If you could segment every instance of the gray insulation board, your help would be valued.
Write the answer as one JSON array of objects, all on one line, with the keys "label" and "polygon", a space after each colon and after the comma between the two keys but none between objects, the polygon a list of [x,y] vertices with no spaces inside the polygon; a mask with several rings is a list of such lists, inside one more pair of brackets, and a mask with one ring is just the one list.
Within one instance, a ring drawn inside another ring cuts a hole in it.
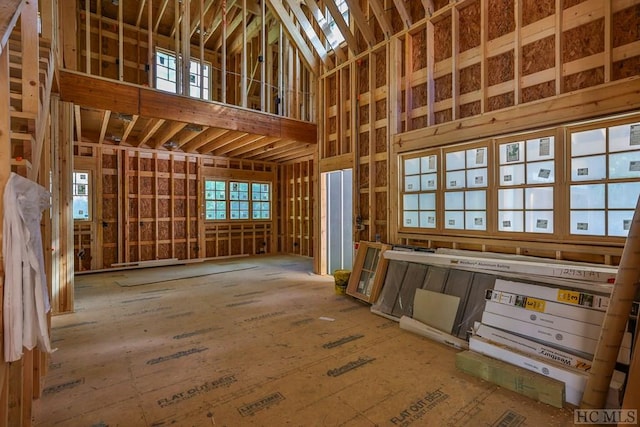
[{"label": "gray insulation board", "polygon": [[469,332],[473,326],[474,322],[481,321],[483,310],[484,312],[486,301],[485,297],[487,289],[493,289],[495,283],[496,277],[495,275],[480,273],[474,273],[469,292],[466,305],[460,325],[460,328],[457,336],[467,340]]},{"label": "gray insulation board", "polygon": [[387,272],[383,286],[377,300],[374,304],[372,308],[386,314],[391,314],[393,310],[400,288],[405,276],[409,263],[405,261],[401,261],[391,260],[388,265]]},{"label": "gray insulation board", "polygon": [[445,294],[456,296],[460,298],[460,302],[457,313],[452,332],[452,335],[459,336],[459,334],[462,324],[463,317],[465,312],[472,281],[474,273],[460,270],[450,270],[445,286],[444,291]]},{"label": "gray insulation board", "polygon": [[413,303],[416,289],[420,288],[422,285],[429,266],[424,264],[414,263],[409,263],[397,298],[392,312],[392,316],[401,317],[405,315],[412,318],[413,312]]}]

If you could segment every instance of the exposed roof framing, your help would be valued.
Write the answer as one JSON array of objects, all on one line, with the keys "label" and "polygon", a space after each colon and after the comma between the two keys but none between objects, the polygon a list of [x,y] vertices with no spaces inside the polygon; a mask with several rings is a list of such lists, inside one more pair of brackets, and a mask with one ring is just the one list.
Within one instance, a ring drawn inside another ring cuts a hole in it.
[{"label": "exposed roof framing", "polygon": [[[332,32],[324,15],[314,0],[305,0],[304,4],[308,7],[312,15],[318,24],[326,38],[330,37]],[[337,57],[340,61],[346,61],[347,58],[342,49],[338,47],[334,51]]]},{"label": "exposed roof framing", "polygon": [[304,61],[311,70],[317,70],[318,66],[316,58],[312,53],[301,36],[295,24],[285,9],[280,0],[267,0],[267,4],[272,11],[278,18],[282,24],[287,34],[299,51]]},{"label": "exposed roof framing", "polygon": [[333,63],[328,56],[325,48],[311,24],[299,5],[298,0],[285,0],[291,10],[296,18],[300,26],[316,51],[321,60],[329,67],[333,67]]},{"label": "exposed roof framing", "polygon": [[[380,0],[369,0],[369,4],[382,30],[385,34],[387,38],[391,36],[393,32],[391,25],[388,19],[383,6],[380,2]],[[406,27],[406,20],[405,22],[405,29]],[[405,12],[406,15],[406,9]]]},{"label": "exposed roof framing", "polygon": [[[353,53],[357,53],[357,43],[355,37],[351,31],[348,25],[345,21],[342,15],[333,1],[327,1],[325,4],[334,21],[338,27],[341,33],[345,39],[348,47]],[[307,3],[315,2],[315,0],[306,0]]]},{"label": "exposed roof framing", "polygon": [[[370,46],[374,44],[375,39],[373,31],[364,14],[357,2],[353,2],[349,1],[349,13],[353,18],[356,25],[360,30],[365,40]],[[326,4],[329,5],[333,3],[332,1],[327,1]],[[331,10],[331,7],[328,8]],[[337,11],[337,7],[335,10]]]}]

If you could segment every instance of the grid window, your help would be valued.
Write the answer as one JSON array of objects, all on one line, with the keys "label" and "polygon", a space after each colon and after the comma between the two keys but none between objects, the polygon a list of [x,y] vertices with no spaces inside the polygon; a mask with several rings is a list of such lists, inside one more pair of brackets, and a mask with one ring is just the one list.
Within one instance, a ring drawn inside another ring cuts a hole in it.
[{"label": "grid window", "polygon": [[404,158],[404,190],[402,195],[403,217],[403,226],[413,228],[436,228],[436,193],[438,185],[438,156],[434,154],[421,157],[409,158]]},{"label": "grid window", "polygon": [[251,188],[251,194],[252,216],[253,219],[270,219],[270,184],[266,183],[252,183]]},{"label": "grid window", "polygon": [[[178,93],[179,71],[176,56],[168,51],[157,49],[156,54],[156,88],[165,91],[173,93]],[[199,60],[190,60],[189,87],[189,96],[197,98],[210,99],[210,64],[205,62],[202,68]],[[201,70],[202,72],[202,83],[201,80]],[[201,82],[202,84],[202,94],[201,91]]]},{"label": "grid window", "polygon": [[90,205],[89,200],[90,195],[89,178],[89,172],[75,171],[73,173],[73,220],[90,220]]},{"label": "grid window", "polygon": [[230,219],[249,219],[249,184],[245,182],[229,182],[230,189],[229,193],[230,197]]},{"label": "grid window", "polygon": [[640,191],[640,127],[640,123],[634,123],[573,132],[570,139],[571,161],[570,212],[570,234],[577,235],[627,237]]},{"label": "grid window", "polygon": [[227,217],[227,209],[226,186],[225,181],[205,180],[205,219],[210,220],[225,220]]},{"label": "grid window", "polygon": [[486,230],[486,205],[487,169],[487,147],[480,147],[471,149],[449,152],[445,153],[445,210],[444,227],[448,229],[471,230]]},{"label": "grid window", "polygon": [[498,232],[554,233],[554,192],[555,174],[554,151],[554,137],[550,136],[520,141],[509,142],[499,145],[499,164],[498,215]]}]

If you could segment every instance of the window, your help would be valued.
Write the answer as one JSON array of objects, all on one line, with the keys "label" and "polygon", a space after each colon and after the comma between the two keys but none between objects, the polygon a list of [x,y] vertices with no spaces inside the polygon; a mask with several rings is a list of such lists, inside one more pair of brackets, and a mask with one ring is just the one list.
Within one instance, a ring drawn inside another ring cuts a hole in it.
[{"label": "window", "polygon": [[[339,29],[335,21],[328,8],[327,7],[326,12],[328,25],[331,31],[330,35],[327,40],[330,46],[330,48],[334,48],[344,41],[344,37],[342,33]],[[346,0],[328,0],[331,1],[335,1],[335,3],[344,20],[348,26],[349,20],[349,10],[348,5]]]},{"label": "window", "polygon": [[576,235],[627,237],[640,191],[640,123],[633,123],[572,132],[570,139],[571,162],[570,167],[570,234]]},{"label": "window", "polygon": [[498,222],[498,232],[554,233],[554,186],[555,178],[554,147],[555,141],[553,136],[498,144],[499,156]]},{"label": "window", "polygon": [[[173,93],[179,93],[178,87],[180,72],[175,55],[165,50],[157,49],[156,54],[156,88],[165,91]],[[190,63],[189,86],[189,96],[197,98],[210,99],[210,64],[205,62],[203,67],[200,66],[200,61],[191,59]],[[201,70],[203,71],[202,76],[202,95],[201,92]]]},{"label": "window", "polygon": [[89,173],[82,171],[73,171],[73,187],[72,191],[73,197],[73,220],[90,220],[90,207],[89,198],[90,194],[89,181]]},{"label": "window", "polygon": [[252,219],[270,219],[270,184],[266,183],[252,183],[252,194],[251,198],[252,202]]},{"label": "window", "polygon": [[205,179],[205,220],[247,220],[251,219],[258,220],[267,220],[271,218],[270,210],[271,206],[271,183],[246,182],[234,181],[228,182],[220,180]]},{"label": "window", "polygon": [[487,147],[481,147],[466,150],[447,152],[445,156],[445,207],[444,228],[449,229],[474,230],[486,230],[486,196],[487,178]]},{"label": "window", "polygon": [[404,160],[404,191],[402,196],[403,216],[403,225],[407,227],[436,228],[436,191],[438,187],[437,183],[438,159],[438,155],[426,155],[422,157],[408,158]]},{"label": "window", "polygon": [[210,220],[223,220],[227,218],[226,213],[227,208],[226,195],[226,183],[223,181],[205,180],[205,219]]}]

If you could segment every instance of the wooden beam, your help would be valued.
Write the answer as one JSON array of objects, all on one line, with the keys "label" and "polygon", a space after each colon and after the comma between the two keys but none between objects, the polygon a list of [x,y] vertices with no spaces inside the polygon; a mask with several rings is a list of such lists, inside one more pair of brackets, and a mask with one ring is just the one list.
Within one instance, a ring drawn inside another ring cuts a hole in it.
[{"label": "wooden beam", "polygon": [[357,2],[349,2],[349,13],[353,18],[356,25],[360,30],[365,40],[370,47],[374,44],[375,39],[372,28],[368,23],[366,18],[363,12]]},{"label": "wooden beam", "polygon": [[133,115],[132,120],[128,122],[125,128],[122,136],[121,143],[125,143],[138,120],[140,116],[136,115]]},{"label": "wooden beam", "polygon": [[22,10],[26,2],[25,0],[3,0],[0,4],[0,53],[2,53],[17,22],[22,12]]},{"label": "wooden beam", "polygon": [[182,146],[181,149],[186,152],[193,152],[213,139],[216,139],[229,132],[231,132],[227,130],[218,128],[209,128],[193,139]]},{"label": "wooden beam", "polygon": [[[344,19],[342,15],[333,1],[326,1],[325,5],[329,11],[329,13],[332,17],[334,21],[344,38],[350,51],[355,54],[358,52],[358,45],[354,35],[351,31],[348,23]],[[309,2],[315,2],[315,0],[306,0]]]},{"label": "wooden beam", "polygon": [[142,16],[145,7],[146,1],[147,0],[139,0],[139,4],[138,7],[139,7],[137,16],[136,21],[136,27],[140,27]]},{"label": "wooden beam", "polygon": [[317,60],[313,55],[311,51],[302,38],[298,30],[280,0],[266,0],[270,9],[279,20],[280,21],[288,36],[300,53],[303,60],[311,70],[317,70],[318,66]]},{"label": "wooden beam", "polygon": [[289,6],[302,30],[303,30],[318,55],[328,68],[333,68],[333,61],[331,61],[323,44],[306,16],[299,5],[299,0],[285,0]]},{"label": "wooden beam", "polygon": [[167,7],[168,3],[169,0],[162,0],[162,3],[159,10],[157,19],[153,29],[153,33],[157,33],[159,25],[162,19]]},{"label": "wooden beam", "polygon": [[161,147],[185,127],[188,123],[180,122],[171,122],[166,124],[162,130],[156,134],[154,138],[155,142],[152,148],[158,149]]},{"label": "wooden beam", "polygon": [[141,146],[147,142],[164,123],[166,121],[163,119],[151,119],[140,134],[137,143],[137,147]]},{"label": "wooden beam", "polygon": [[180,148],[201,134],[209,128],[202,127],[200,130],[190,130],[187,132],[183,131],[181,136],[176,138],[175,140],[178,144],[178,148]]},{"label": "wooden beam", "polygon": [[[388,19],[383,6],[380,2],[380,0],[369,0],[369,4],[379,24],[387,39],[393,34],[393,29]],[[401,14],[403,18],[404,28],[410,26],[409,22],[411,21],[409,16],[408,16],[403,4],[399,6],[404,10],[404,14],[407,15],[405,21],[405,17]],[[400,13],[400,8],[398,7],[398,3],[403,3],[396,0],[394,2]]]},{"label": "wooden beam", "polygon": [[229,152],[235,149],[251,145],[266,138],[265,136],[258,135],[254,135],[250,134],[238,139],[234,141],[230,141],[224,144],[219,145],[213,150],[209,153],[215,156],[225,156]]},{"label": "wooden beam", "polygon": [[213,140],[208,142],[198,149],[198,152],[202,154],[208,153],[219,146],[223,146],[234,141],[247,135],[245,132],[232,131],[219,138]]},{"label": "wooden beam", "polygon": [[396,153],[438,146],[453,142],[461,142],[515,132],[573,121],[636,110],[640,108],[640,99],[637,95],[640,91],[640,77],[636,76],[595,87],[568,93],[549,99],[540,100],[534,103],[512,107],[438,125],[396,135],[393,140],[392,150]]},{"label": "wooden beam", "polygon": [[76,130],[76,141],[81,142],[82,142],[82,129],[81,122],[82,124],[81,117],[81,107],[78,105],[74,105],[74,118],[75,118],[74,122]]},{"label": "wooden beam", "polygon": [[103,114],[103,117],[101,127],[99,142],[101,144],[103,143],[105,138],[108,125],[110,119],[111,111],[109,110],[105,110]]},{"label": "wooden beam", "polygon": [[[323,32],[327,41],[331,36],[332,32],[322,12],[315,1],[316,0],[305,0],[305,3],[312,15]],[[337,57],[341,62],[345,62],[347,58],[342,49],[339,46],[333,49]]]},{"label": "wooden beam", "polygon": [[272,149],[277,142],[281,139],[274,137],[266,137],[258,141],[254,142],[249,145],[245,145],[227,152],[224,154],[228,157],[239,157],[244,154],[255,150],[264,149]]},{"label": "wooden beam", "polygon": [[72,72],[60,70],[60,99],[88,107],[106,110],[115,110],[123,113],[174,121],[178,121],[206,126],[295,140],[302,142],[315,144],[317,140],[317,124],[301,121],[263,112],[180,96],[142,87]]},{"label": "wooden beam", "polygon": [[[393,2],[402,20],[405,29],[409,28],[412,24],[413,23],[411,17],[408,12],[405,6],[405,4],[403,0],[393,0]],[[375,0],[370,0],[370,3],[377,1]]]}]

